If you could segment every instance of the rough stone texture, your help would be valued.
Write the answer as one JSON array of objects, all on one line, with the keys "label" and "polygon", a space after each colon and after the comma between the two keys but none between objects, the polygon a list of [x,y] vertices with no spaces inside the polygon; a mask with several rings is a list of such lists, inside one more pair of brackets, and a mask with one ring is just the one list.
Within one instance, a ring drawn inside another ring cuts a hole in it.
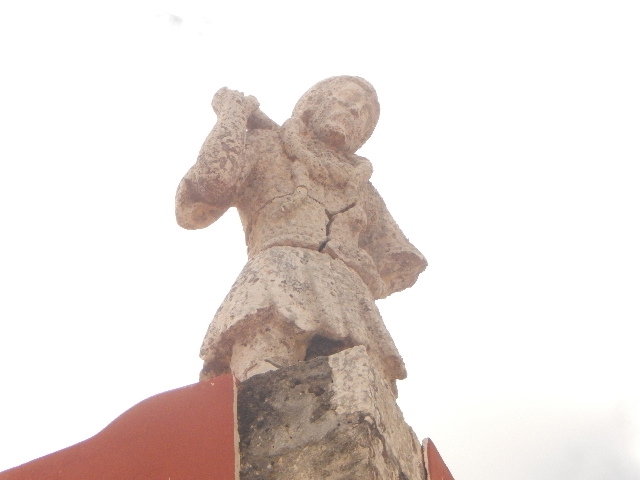
[{"label": "rough stone texture", "polygon": [[389,382],[406,377],[405,367],[375,305],[375,300],[411,286],[426,267],[426,260],[402,233],[369,180],[372,173],[371,161],[354,153],[373,133],[380,112],[374,88],[362,78],[342,76],[321,81],[305,93],[294,108],[293,116],[280,127],[259,110],[256,98],[223,87],[211,101],[218,118],[196,161],[179,185],[176,198],[176,219],[183,228],[194,229],[207,227],[231,207],[237,207],[244,227],[249,260],[210,325],[202,345],[203,379],[231,372],[240,380],[311,357],[318,341],[331,343],[337,350],[363,344]]},{"label": "rough stone texture", "polygon": [[391,388],[380,375],[363,346],[357,346],[328,357],[319,357],[272,372],[254,376],[240,384],[238,392],[238,420],[240,440],[240,476],[241,480],[294,479],[317,480],[358,479],[410,480],[426,479],[420,443],[411,429],[404,421]]}]

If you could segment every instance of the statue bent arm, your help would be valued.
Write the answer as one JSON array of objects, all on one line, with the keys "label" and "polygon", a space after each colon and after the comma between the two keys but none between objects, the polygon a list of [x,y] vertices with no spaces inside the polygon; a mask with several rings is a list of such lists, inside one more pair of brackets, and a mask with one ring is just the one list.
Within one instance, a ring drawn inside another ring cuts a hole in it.
[{"label": "statue bent arm", "polygon": [[383,297],[410,287],[415,283],[419,275],[427,266],[427,262],[424,256],[407,239],[390,214],[381,196],[369,181],[364,186],[362,193],[364,210],[367,216],[368,222],[366,229],[360,234],[359,246],[367,251],[375,263],[380,276],[387,287],[386,294],[376,298],[383,298]]},{"label": "statue bent arm", "polygon": [[176,195],[176,218],[179,225],[187,229],[198,229],[207,227],[214,222],[233,204],[236,194],[236,190],[242,183],[253,166],[254,160],[250,155],[245,155],[247,123],[252,114],[257,111],[259,105],[256,99],[225,87],[216,92],[211,104],[217,116],[217,122],[203,144],[195,164],[187,173],[180,183]]}]

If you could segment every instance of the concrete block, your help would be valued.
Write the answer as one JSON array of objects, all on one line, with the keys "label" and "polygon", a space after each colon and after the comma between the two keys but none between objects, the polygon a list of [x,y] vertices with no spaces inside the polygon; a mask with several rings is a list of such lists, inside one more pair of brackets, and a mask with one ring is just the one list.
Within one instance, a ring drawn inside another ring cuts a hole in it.
[{"label": "concrete block", "polygon": [[327,357],[319,357],[274,371],[254,376],[241,383],[238,389],[238,425],[240,440],[240,478],[244,480],[291,479],[319,480],[350,479],[425,480],[425,473],[420,443],[411,428],[405,423],[401,412],[396,403],[392,387],[382,377],[362,346],[357,346]]}]

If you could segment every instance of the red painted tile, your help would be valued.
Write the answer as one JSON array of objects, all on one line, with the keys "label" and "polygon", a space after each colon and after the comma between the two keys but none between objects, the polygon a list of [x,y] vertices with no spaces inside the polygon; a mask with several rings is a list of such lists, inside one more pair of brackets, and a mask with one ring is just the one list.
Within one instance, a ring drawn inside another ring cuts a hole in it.
[{"label": "red painted tile", "polygon": [[143,401],[125,412],[95,436],[73,446],[0,473],[0,480],[207,480],[237,480],[238,450],[236,412],[236,390],[235,379],[230,375],[223,375],[210,380],[159,394]]},{"label": "red painted tile", "polygon": [[425,465],[427,470],[427,480],[455,480],[439,453],[431,439],[429,438],[423,440],[423,449]]}]

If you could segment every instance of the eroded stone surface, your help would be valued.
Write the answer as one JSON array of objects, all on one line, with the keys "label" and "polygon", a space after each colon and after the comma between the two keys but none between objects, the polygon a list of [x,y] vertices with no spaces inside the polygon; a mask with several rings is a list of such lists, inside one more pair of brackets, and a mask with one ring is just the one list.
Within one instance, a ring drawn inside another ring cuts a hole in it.
[{"label": "eroded stone surface", "polygon": [[231,372],[241,379],[309,358],[313,339],[322,338],[344,348],[363,344],[389,383],[406,376],[403,363],[375,305],[375,300],[413,285],[427,261],[402,233],[369,180],[372,173],[371,161],[354,153],[372,134],[380,112],[377,97],[371,85],[359,77],[332,77],[312,87],[295,106],[292,117],[281,128],[259,110],[256,98],[224,88],[217,92],[211,104],[219,119],[205,141],[196,162],[180,183],[176,198],[177,223],[188,229],[204,228],[219,218],[229,207],[237,207],[243,224],[250,259],[209,327],[200,352],[205,363],[201,377],[205,378]]},{"label": "eroded stone surface", "polygon": [[393,391],[380,375],[363,346],[357,346],[328,357],[320,357],[272,372],[254,376],[240,385],[238,392],[238,418],[241,456],[240,477],[244,480],[290,479],[321,480],[353,479],[416,480],[425,478],[420,442],[404,420],[395,402]]}]

